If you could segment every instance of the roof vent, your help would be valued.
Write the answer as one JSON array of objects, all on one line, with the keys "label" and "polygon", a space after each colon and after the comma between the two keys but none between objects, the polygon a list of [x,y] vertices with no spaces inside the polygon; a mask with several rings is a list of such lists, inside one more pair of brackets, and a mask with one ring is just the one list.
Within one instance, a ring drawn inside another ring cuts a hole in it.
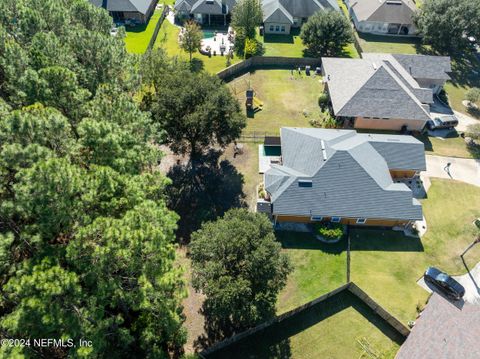
[{"label": "roof vent", "polygon": [[373,69],[376,70],[377,70],[377,66],[375,62],[373,62],[372,65],[373,65]]},{"label": "roof vent", "polygon": [[321,144],[323,159],[325,162],[327,159],[327,155],[326,151],[325,144],[324,140],[321,140]]}]

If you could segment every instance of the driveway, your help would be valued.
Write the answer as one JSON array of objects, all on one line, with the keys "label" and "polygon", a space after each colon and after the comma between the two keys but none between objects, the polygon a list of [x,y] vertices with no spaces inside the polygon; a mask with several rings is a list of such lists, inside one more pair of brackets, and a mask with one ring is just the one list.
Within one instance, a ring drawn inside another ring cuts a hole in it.
[{"label": "driveway", "polygon": [[[427,155],[426,158],[427,169],[424,175],[431,177],[435,177],[449,179],[453,179],[475,185],[480,187],[480,159],[466,159],[450,157]],[[446,170],[447,163],[451,163],[449,171],[448,173]]]},{"label": "driveway", "polygon": [[[473,304],[480,305],[480,290],[478,286],[480,285],[480,262],[469,272],[461,276],[453,276],[453,278],[459,282],[465,289],[465,294],[462,301]],[[418,286],[419,285],[430,293],[434,291],[438,293],[438,292],[437,288],[432,285],[426,284],[422,276],[417,282]],[[443,294],[439,293],[440,294],[443,296]]]}]

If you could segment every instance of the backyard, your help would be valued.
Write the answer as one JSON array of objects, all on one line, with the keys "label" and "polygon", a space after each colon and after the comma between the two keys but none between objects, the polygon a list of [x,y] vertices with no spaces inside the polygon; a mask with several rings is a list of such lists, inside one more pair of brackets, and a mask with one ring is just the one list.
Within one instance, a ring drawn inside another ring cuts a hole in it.
[{"label": "backyard", "polygon": [[140,54],[145,52],[151,39],[155,29],[155,27],[161,15],[162,10],[155,10],[148,23],[144,25],[138,25],[133,27],[127,26],[126,29],[126,33],[125,42],[127,51],[131,53],[135,53]]}]

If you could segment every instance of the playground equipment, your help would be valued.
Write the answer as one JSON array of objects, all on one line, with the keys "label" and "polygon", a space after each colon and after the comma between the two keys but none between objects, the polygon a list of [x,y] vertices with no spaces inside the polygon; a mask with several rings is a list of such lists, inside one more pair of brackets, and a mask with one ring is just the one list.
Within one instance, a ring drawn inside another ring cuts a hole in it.
[{"label": "playground equipment", "polygon": [[263,106],[263,102],[256,97],[256,94],[254,90],[250,88],[251,89],[246,90],[246,101],[245,103],[247,111],[252,110],[256,108],[262,108]]}]

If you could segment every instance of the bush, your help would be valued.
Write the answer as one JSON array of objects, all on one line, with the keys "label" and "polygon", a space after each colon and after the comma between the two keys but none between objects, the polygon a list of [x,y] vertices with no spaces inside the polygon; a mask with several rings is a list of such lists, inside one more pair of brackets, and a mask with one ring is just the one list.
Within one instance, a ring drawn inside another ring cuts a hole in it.
[{"label": "bush", "polygon": [[324,92],[319,96],[318,101],[318,103],[322,111],[324,111],[326,108],[330,99],[329,96],[330,95],[326,92]]},{"label": "bush", "polygon": [[466,92],[465,99],[471,104],[476,104],[480,99],[480,89],[475,87],[470,89]]},{"label": "bush", "polygon": [[315,225],[315,234],[320,236],[327,241],[333,241],[338,239],[342,237],[344,229],[343,225],[338,223],[334,223],[328,222],[330,223],[319,223]]},{"label": "bush", "polygon": [[476,139],[480,139],[480,124],[472,124],[467,127],[466,136]]}]

